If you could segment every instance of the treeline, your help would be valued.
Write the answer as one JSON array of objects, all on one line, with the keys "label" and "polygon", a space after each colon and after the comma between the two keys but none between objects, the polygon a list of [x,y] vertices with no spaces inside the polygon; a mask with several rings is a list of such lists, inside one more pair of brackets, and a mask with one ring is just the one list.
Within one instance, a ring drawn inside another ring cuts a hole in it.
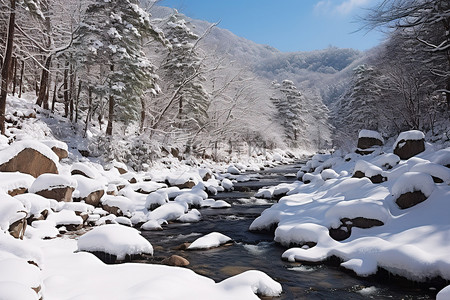
[{"label": "treeline", "polygon": [[[309,110],[323,109],[320,118],[321,124],[327,124],[327,110],[314,100],[304,96],[295,98],[300,109],[294,109],[295,115],[284,116],[282,111],[291,98],[268,80],[260,78],[240,63],[233,62],[230,58],[201,46],[203,40],[213,28],[214,23],[201,34],[194,33],[188,21],[176,11],[161,18],[152,18],[150,13],[154,3],[131,0],[75,0],[0,0],[0,44],[2,79],[0,106],[0,128],[2,134],[8,134],[5,120],[6,94],[11,93],[21,96],[24,92],[36,94],[36,105],[55,113],[61,113],[87,136],[90,130],[100,132],[88,150],[94,155],[105,153],[115,158],[127,159],[131,156],[154,155],[153,149],[162,149],[164,145],[177,146],[182,150],[194,147],[197,154],[206,153],[206,148],[220,141],[237,140],[249,141],[256,140],[264,141],[268,147],[290,146],[308,148],[324,145],[329,136],[327,128],[320,141],[310,135],[316,119],[302,122]],[[126,143],[112,143],[113,139],[124,139]],[[296,134],[292,134],[292,127],[296,127]],[[286,118],[290,118],[296,124],[291,124]]]},{"label": "treeline", "polygon": [[387,0],[371,10],[364,20],[367,29],[382,27],[390,29],[387,41],[369,53],[364,63],[353,69],[353,76],[349,85],[345,92],[332,107],[335,130],[334,135],[336,141],[343,141],[356,135],[358,130],[363,128],[381,131],[385,137],[393,136],[397,133],[405,130],[416,129],[428,132],[436,139],[450,140],[449,108],[450,104],[450,2],[445,0],[406,1]]}]

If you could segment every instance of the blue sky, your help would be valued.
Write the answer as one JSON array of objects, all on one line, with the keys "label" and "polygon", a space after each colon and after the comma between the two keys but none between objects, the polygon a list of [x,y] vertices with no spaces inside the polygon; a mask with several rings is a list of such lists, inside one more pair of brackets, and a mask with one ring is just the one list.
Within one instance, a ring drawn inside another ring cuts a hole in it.
[{"label": "blue sky", "polygon": [[163,0],[158,4],[175,8],[189,17],[214,22],[220,21],[219,27],[225,28],[237,35],[254,41],[261,44],[267,44],[285,52],[296,51],[307,51],[326,48],[331,45],[343,48],[352,48],[362,50],[366,50],[380,43],[384,36],[380,31],[352,33],[362,25],[356,21],[357,17],[365,15],[365,9],[373,5],[378,1],[370,0]]}]

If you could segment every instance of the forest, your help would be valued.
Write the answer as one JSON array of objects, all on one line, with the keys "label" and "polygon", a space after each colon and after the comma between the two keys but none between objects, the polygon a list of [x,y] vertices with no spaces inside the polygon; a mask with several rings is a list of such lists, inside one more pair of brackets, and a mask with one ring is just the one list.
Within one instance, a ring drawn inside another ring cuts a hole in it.
[{"label": "forest", "polygon": [[123,154],[152,157],[159,155],[163,147],[175,147],[181,152],[193,152],[199,156],[212,156],[212,148],[238,141],[245,143],[262,140],[268,148],[297,148],[316,150],[347,146],[361,128],[380,131],[386,139],[403,130],[418,129],[428,133],[436,140],[448,141],[450,133],[448,127],[450,76],[449,4],[445,1],[384,1],[361,19],[361,30],[386,30],[386,42],[367,52],[332,47],[312,52],[282,53],[273,48],[241,39],[207,22],[189,19],[175,10],[162,8],[150,1],[131,1],[2,0],[0,18],[0,44],[2,79],[0,106],[0,129],[4,135],[9,124],[5,112],[7,94],[19,95],[30,92],[36,96],[36,104],[52,113],[61,114],[72,124],[75,132],[87,138],[91,154],[106,153],[112,158],[124,160]]}]

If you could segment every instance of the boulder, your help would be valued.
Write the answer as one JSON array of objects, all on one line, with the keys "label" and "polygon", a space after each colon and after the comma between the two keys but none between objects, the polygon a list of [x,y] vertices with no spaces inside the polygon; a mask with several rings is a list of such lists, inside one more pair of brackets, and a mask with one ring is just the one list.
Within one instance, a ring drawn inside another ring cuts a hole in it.
[{"label": "boulder", "polygon": [[402,160],[406,160],[424,151],[425,151],[425,143],[424,134],[420,131],[414,130],[409,131],[401,133],[394,144],[394,154],[398,155]]},{"label": "boulder", "polygon": [[58,174],[58,170],[54,160],[51,159],[44,155],[40,152],[32,148],[25,148],[12,158],[8,161],[0,165],[0,172],[19,172],[29,174],[36,178],[42,174],[47,173]]},{"label": "boulder", "polygon": [[35,180],[29,189],[29,192],[37,194],[44,197],[48,199],[53,199],[57,201],[70,202],[72,201],[72,194],[77,186],[77,182],[72,178],[67,176],[51,174],[42,174]]},{"label": "boulder", "polygon": [[344,240],[350,237],[351,235],[352,228],[355,227],[366,229],[376,226],[381,226],[385,224],[380,220],[361,217],[357,217],[352,219],[348,218],[343,218],[339,221],[341,221],[341,225],[337,228],[329,228],[329,236],[338,241]]},{"label": "boulder", "polygon": [[187,266],[191,263],[188,260],[180,256],[176,255],[173,255],[169,257],[161,261],[163,262],[160,263],[170,266],[175,266],[182,267]]},{"label": "boulder", "polygon": [[384,141],[380,133],[370,130],[361,130],[359,133],[358,142],[357,147],[360,149],[367,149],[372,148],[375,146],[383,146],[384,142]]},{"label": "boulder", "polygon": [[27,224],[27,220],[26,216],[18,220],[11,224],[8,231],[14,237],[18,239],[23,239],[25,231]]},{"label": "boulder", "polygon": [[408,192],[401,195],[395,201],[398,206],[402,209],[406,209],[414,206],[426,200],[427,198],[422,191],[415,191],[413,192]]},{"label": "boulder", "polygon": [[49,190],[44,190],[35,192],[35,195],[36,194],[48,199],[53,199],[60,202],[71,202],[72,200],[72,194],[75,188],[71,187],[63,187],[61,188],[57,188]]},{"label": "boulder", "polygon": [[60,160],[68,157],[68,151],[64,149],[59,148],[55,146],[54,146],[51,148],[54,153],[59,157],[59,161]]}]

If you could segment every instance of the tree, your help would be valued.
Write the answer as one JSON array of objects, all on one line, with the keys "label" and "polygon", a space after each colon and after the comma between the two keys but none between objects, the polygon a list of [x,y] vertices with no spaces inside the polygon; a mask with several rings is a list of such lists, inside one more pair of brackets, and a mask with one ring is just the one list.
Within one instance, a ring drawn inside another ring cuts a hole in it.
[{"label": "tree", "polygon": [[140,115],[139,110],[142,95],[149,89],[155,86],[156,77],[153,66],[143,51],[142,40],[152,37],[163,41],[162,35],[153,28],[150,22],[149,15],[138,6],[138,0],[114,0],[108,1],[96,0],[87,7],[85,16],[77,32],[78,36],[74,42],[75,48],[74,56],[86,67],[97,74],[95,83],[92,88],[100,95],[105,95],[108,100],[108,123],[106,134],[111,136],[113,131],[113,124],[115,120],[121,121],[138,120]]},{"label": "tree", "polygon": [[[169,52],[162,63],[160,68],[161,80],[163,84],[163,90],[176,90],[177,94],[171,95],[170,106],[173,118],[169,122],[177,128],[183,128],[189,131],[197,130],[203,126],[207,121],[208,117],[207,112],[210,102],[210,95],[205,87],[207,68],[204,63],[204,58],[198,48],[199,41],[208,33],[208,29],[202,37],[192,32],[188,22],[176,10],[168,19],[162,28],[166,37],[172,46]],[[165,98],[163,93],[160,98]]]},{"label": "tree", "polygon": [[286,139],[291,143],[297,145],[301,137],[305,136],[305,124],[302,113],[302,105],[304,101],[304,97],[300,91],[299,92],[293,82],[289,80],[283,80],[281,84],[274,82],[273,85],[275,92],[271,99],[275,106],[278,112],[277,116],[280,123],[284,128]]},{"label": "tree", "polygon": [[450,109],[450,2],[447,0],[383,0],[381,4],[373,8],[369,14],[365,18],[367,28],[372,29],[382,26],[386,26],[396,29],[400,29],[407,33],[411,39],[418,41],[416,47],[432,56],[445,61],[445,64],[433,64],[432,73],[443,78],[443,82],[437,90],[445,93],[447,101],[447,109]]},{"label": "tree", "polygon": [[[6,129],[5,125],[6,103],[6,99],[8,91],[8,87],[11,77],[11,70],[14,41],[16,21],[16,9],[22,6],[22,2],[17,0],[10,0],[9,13],[9,18],[5,51],[5,55],[3,59],[2,65],[1,76],[0,107],[0,134],[4,135]],[[32,12],[41,17],[42,17],[42,13],[40,12],[39,8],[35,2],[31,0],[25,0],[23,4],[24,4],[28,11]]]}]

